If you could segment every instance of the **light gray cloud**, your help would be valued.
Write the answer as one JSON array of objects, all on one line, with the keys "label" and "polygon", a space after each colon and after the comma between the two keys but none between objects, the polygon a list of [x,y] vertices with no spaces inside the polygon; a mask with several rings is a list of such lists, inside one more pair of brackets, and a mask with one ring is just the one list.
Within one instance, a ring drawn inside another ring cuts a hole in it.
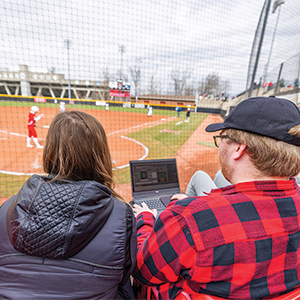
[{"label": "light gray cloud", "polygon": [[[123,1],[117,0],[88,1],[78,0],[67,1],[51,0],[32,1],[28,0],[4,0],[0,10],[1,17],[0,30],[0,69],[16,69],[19,64],[27,64],[32,71],[46,71],[53,66],[57,72],[67,74],[67,52],[64,41],[67,39],[71,40],[70,54],[72,79],[100,80],[105,67],[112,73],[117,74],[120,67],[120,58],[119,45],[125,45],[123,57],[123,73],[130,79],[129,68],[134,65],[139,57],[142,74],[143,89],[146,89],[152,75],[156,73],[156,80],[161,82],[161,86],[172,89],[170,73],[173,68],[193,67],[193,72],[190,82],[197,83],[210,73],[217,73],[224,80],[231,82],[231,93],[236,94],[245,90],[249,59],[255,31],[264,0],[245,1],[241,0],[220,0],[216,1],[200,0],[182,0],[178,1],[162,0],[127,0]],[[298,0],[287,0],[282,7],[269,68],[275,67],[300,51],[300,30],[299,22],[300,8]],[[263,74],[264,65],[267,61],[277,14],[270,13],[257,74],[257,82]]]}]

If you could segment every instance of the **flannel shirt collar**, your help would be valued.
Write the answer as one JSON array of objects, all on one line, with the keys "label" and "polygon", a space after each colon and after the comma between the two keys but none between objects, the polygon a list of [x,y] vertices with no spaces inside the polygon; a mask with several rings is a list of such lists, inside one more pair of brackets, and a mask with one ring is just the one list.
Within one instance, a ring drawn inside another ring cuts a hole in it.
[{"label": "flannel shirt collar", "polygon": [[295,178],[291,178],[290,180],[258,181],[243,182],[221,188],[215,189],[214,189],[208,194],[217,194],[228,195],[238,193],[262,191],[273,193],[271,192],[277,192],[283,190],[285,191],[285,194],[294,193],[296,188],[299,188],[295,180]]}]

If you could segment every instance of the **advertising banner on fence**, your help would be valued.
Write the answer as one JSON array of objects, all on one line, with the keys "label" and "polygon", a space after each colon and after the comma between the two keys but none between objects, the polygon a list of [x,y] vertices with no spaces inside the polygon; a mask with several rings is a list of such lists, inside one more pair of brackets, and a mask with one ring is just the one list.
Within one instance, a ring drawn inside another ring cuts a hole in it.
[{"label": "advertising banner on fence", "polygon": [[97,106],[106,106],[106,102],[104,101],[96,101],[95,104]]},{"label": "advertising banner on fence", "polygon": [[145,107],[145,105],[143,104],[137,104],[136,102],[135,107],[136,108],[140,108],[144,109]]},{"label": "advertising banner on fence", "polygon": [[110,96],[119,97],[130,97],[130,92],[128,91],[119,90],[115,89],[111,89],[110,92]]},{"label": "advertising banner on fence", "polygon": [[34,100],[34,102],[39,103],[46,103],[47,101],[45,98],[41,97],[35,97]]},{"label": "advertising banner on fence", "polygon": [[126,108],[131,108],[131,103],[129,102],[127,103],[123,103],[123,107]]}]

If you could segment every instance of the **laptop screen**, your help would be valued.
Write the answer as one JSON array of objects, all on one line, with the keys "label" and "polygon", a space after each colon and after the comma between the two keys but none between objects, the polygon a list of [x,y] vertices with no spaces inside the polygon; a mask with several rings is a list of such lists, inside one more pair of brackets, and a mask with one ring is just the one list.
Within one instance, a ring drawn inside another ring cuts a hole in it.
[{"label": "laptop screen", "polygon": [[130,161],[130,167],[132,190],[133,193],[147,191],[154,191],[158,190],[167,189],[179,188],[179,183],[176,163],[176,159],[158,159],[156,160]]}]

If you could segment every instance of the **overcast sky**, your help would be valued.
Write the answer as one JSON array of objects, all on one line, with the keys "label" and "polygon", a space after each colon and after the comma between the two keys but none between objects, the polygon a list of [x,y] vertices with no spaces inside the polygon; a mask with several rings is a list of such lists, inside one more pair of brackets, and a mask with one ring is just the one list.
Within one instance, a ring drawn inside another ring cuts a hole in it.
[{"label": "overcast sky", "polygon": [[[66,79],[68,73],[67,52],[65,42],[66,38],[71,41],[70,53],[71,79],[103,80],[103,70],[107,69],[112,74],[117,75],[121,62],[120,45],[124,45],[122,72],[132,83],[129,68],[139,64],[143,82],[143,90],[147,91],[152,76],[162,93],[173,89],[171,74],[172,70],[193,70],[189,83],[194,84],[204,79],[208,74],[215,73],[222,79],[230,81],[230,95],[235,95],[245,90],[250,54],[255,32],[264,0],[167,0],[99,0],[95,1],[83,0],[64,1],[56,0],[2,0],[0,11],[0,70],[17,70],[20,64],[27,64],[30,70],[47,72],[50,68],[55,68],[55,72],[65,74]],[[300,7],[299,0],[286,0],[282,6],[271,57],[269,71],[300,52]],[[267,62],[278,12],[274,14],[270,11],[257,74],[257,82],[263,74],[264,67]],[[292,63],[293,73],[289,77],[297,76],[297,66]]]}]

